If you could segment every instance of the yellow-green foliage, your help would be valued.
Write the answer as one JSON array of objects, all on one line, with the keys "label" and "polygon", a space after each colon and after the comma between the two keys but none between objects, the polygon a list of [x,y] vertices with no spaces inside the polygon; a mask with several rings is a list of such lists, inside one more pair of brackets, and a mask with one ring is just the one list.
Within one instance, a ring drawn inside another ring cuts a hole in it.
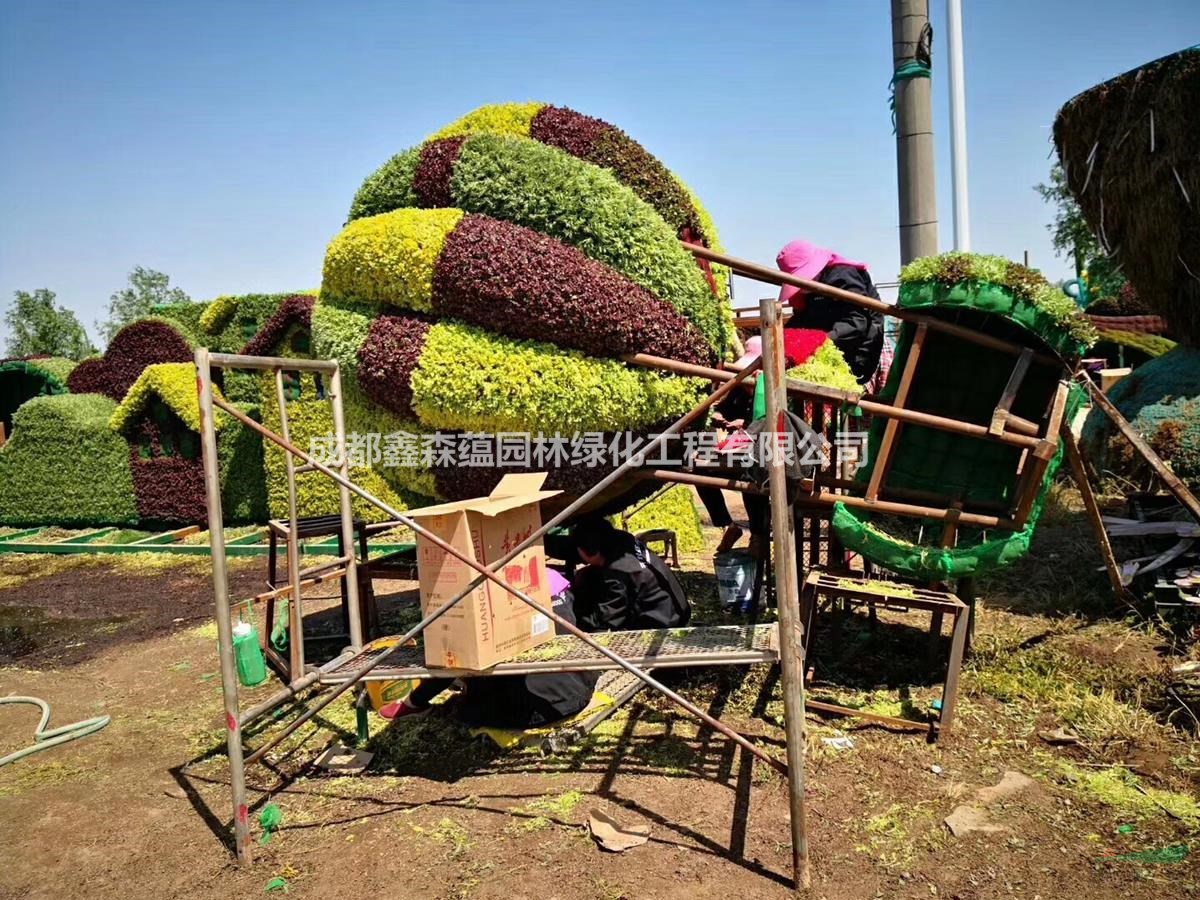
[{"label": "yellow-green foliage", "polygon": [[[195,366],[191,363],[163,363],[148,366],[129,389],[125,397],[113,413],[109,423],[112,431],[121,432],[142,413],[152,396],[157,395],[192,431],[200,432],[200,420]],[[216,409],[215,426],[219,430],[229,421],[227,416]],[[214,394],[221,396],[220,391],[214,385]]]},{"label": "yellow-green foliage", "polygon": [[787,376],[812,384],[854,392],[861,392],[861,387],[855,378],[839,348],[830,340],[826,340],[804,363],[789,370]]},{"label": "yellow-green foliage", "polygon": [[683,415],[698,399],[701,385],[696,379],[662,376],[650,370],[633,370],[616,361],[601,360],[541,343],[511,339],[463,325],[439,322],[430,329],[420,362],[412,377],[413,407],[423,423],[429,427],[494,432],[504,431],[558,433],[620,431],[644,427]]},{"label": "yellow-green foliage", "polygon": [[431,311],[432,283],[435,263],[447,237],[464,214],[458,209],[421,210],[417,209],[400,209],[392,212],[353,221],[330,243],[325,257],[322,290],[338,296],[355,298],[426,312]]},{"label": "yellow-green foliage", "polygon": [[[370,315],[356,309],[331,305],[331,299],[324,295],[314,307],[312,315],[312,345],[315,358],[337,360],[342,374],[344,414],[348,433],[387,435],[396,432],[425,433],[430,430],[419,423],[405,420],[368,399],[357,384],[358,351],[366,337],[371,321]],[[428,497],[436,496],[432,472],[422,466],[381,466],[376,470],[394,489]]]},{"label": "yellow-green foliage", "polygon": [[1144,353],[1152,358],[1157,358],[1175,348],[1176,342],[1159,335],[1110,329],[1101,332],[1096,344],[1111,343],[1121,345]]},{"label": "yellow-green foliage", "polygon": [[530,135],[532,120],[546,104],[537,102],[508,103],[483,106],[458,119],[430,136],[429,140],[434,140],[480,133],[508,134],[526,137]]},{"label": "yellow-green foliage", "polygon": [[[301,400],[288,401],[289,433],[293,444],[308,452],[312,438],[322,440],[333,433],[332,414],[329,402],[316,398],[313,376],[305,372],[300,379]],[[300,516],[334,514],[339,510],[338,488],[335,482],[318,471],[297,475],[298,509]],[[265,466],[267,474],[268,502],[271,516],[287,516],[287,489],[286,464],[282,450],[272,445],[265,447]],[[364,466],[351,466],[349,479],[395,508],[402,510],[408,506],[398,493],[391,488],[378,472]],[[277,433],[282,431],[273,383],[267,383],[268,376],[262,376],[263,425]],[[355,497],[353,503],[355,516],[369,522],[383,521],[388,518],[381,510]]]},{"label": "yellow-green foliage", "polygon": [[[694,209],[699,223],[704,232],[708,248],[716,252],[723,253],[725,249],[721,241],[714,221],[696,193],[673,171],[672,176],[689,198]],[[729,318],[729,328],[734,329],[732,307],[729,303],[729,294],[730,270],[725,266],[711,262],[710,267],[718,287],[718,295]]]},{"label": "yellow-green foliage", "polygon": [[1115,765],[1105,769],[1091,770],[1081,769],[1069,761],[1040,754],[1041,758],[1050,763],[1072,788],[1082,795],[1099,801],[1117,810],[1124,815],[1140,818],[1149,818],[1166,814],[1194,829],[1200,826],[1200,804],[1193,796],[1144,785],[1138,776],[1123,766]]},{"label": "yellow-green foliage", "polygon": [[679,551],[692,553],[701,551],[704,547],[704,540],[701,528],[701,522],[689,488],[680,485],[671,488],[644,505],[636,504],[631,508],[634,512],[629,515],[629,510],[613,518],[614,524],[634,533],[655,529],[669,529],[675,533]]},{"label": "yellow-green foliage", "polygon": [[43,371],[52,378],[57,380],[60,386],[65,387],[68,376],[77,364],[76,361],[61,357],[47,357],[27,361],[27,366]]},{"label": "yellow-green foliage", "polygon": [[224,325],[232,315],[237,311],[239,297],[231,295],[222,295],[210,302],[199,317],[199,325],[202,331],[209,334],[214,334],[223,329]]}]

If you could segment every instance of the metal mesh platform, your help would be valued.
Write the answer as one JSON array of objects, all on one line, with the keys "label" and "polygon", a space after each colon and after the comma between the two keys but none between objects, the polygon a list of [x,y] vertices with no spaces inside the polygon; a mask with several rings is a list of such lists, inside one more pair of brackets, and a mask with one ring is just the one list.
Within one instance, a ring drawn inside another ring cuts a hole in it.
[{"label": "metal mesh platform", "polygon": [[[761,624],[754,626],[722,626],[600,633],[595,635],[596,640],[631,663],[643,667],[659,668],[710,665],[744,665],[776,661],[779,655],[776,625]],[[478,676],[617,669],[616,664],[573,636],[564,635],[485,671],[442,668],[427,668],[424,664],[424,652],[419,642],[393,650],[387,663],[372,671],[364,680],[418,679],[434,677]],[[387,647],[368,647],[359,654],[320,676],[321,684],[337,684],[346,681],[357,671],[387,651]]]}]

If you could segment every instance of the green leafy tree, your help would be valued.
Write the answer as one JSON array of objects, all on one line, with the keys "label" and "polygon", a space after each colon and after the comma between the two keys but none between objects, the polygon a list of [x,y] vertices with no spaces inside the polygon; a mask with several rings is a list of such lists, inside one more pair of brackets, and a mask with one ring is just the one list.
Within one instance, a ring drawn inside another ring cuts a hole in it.
[{"label": "green leafy tree", "polygon": [[129,285],[111,295],[106,320],[97,324],[106,342],[110,342],[115,335],[124,325],[151,314],[155,305],[188,303],[192,300],[182,289],[170,287],[170,279],[166,274],[136,265],[128,277]]},{"label": "green leafy tree", "polygon": [[1034,190],[1056,210],[1053,223],[1047,226],[1052,238],[1052,244],[1058,256],[1073,259],[1077,276],[1086,270],[1089,289],[1093,301],[1115,298],[1126,281],[1117,264],[1106,254],[1086,221],[1067,184],[1065,175],[1060,165],[1055,164],[1050,173],[1049,182],[1036,185]]},{"label": "green leafy tree", "polygon": [[43,288],[32,292],[15,291],[13,305],[5,312],[5,322],[8,329],[7,353],[11,356],[49,355],[80,359],[97,351],[74,313],[57,303],[54,291]]}]

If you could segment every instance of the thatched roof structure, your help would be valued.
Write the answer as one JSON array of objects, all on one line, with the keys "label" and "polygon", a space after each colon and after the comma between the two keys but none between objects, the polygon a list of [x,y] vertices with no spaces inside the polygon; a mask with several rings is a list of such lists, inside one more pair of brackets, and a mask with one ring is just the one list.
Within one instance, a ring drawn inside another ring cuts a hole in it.
[{"label": "thatched roof structure", "polygon": [[1156,60],[1077,95],[1059,111],[1054,126],[1054,138],[1069,186],[1104,249],[1117,259],[1139,295],[1157,313],[1164,315],[1185,342],[1200,345],[1200,49],[1200,45]]}]

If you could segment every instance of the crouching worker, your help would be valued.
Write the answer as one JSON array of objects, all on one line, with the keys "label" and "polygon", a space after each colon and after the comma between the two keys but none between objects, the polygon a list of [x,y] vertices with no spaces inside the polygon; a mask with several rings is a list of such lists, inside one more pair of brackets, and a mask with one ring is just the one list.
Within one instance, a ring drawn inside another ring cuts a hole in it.
[{"label": "crouching worker", "polygon": [[[452,708],[456,717],[471,726],[510,729],[521,729],[542,726],[577,714],[589,705],[600,672],[563,672],[542,674],[494,676],[462,679],[463,690]],[[379,710],[384,719],[411,719],[420,717],[429,711],[433,699],[453,685],[456,679],[433,678],[423,680],[402,700],[388,704]],[[571,588],[566,579],[554,569],[547,569],[554,612],[573,624],[577,624]],[[567,633],[560,627],[557,634]]]},{"label": "crouching worker", "polygon": [[618,530],[606,519],[594,518],[579,522],[571,532],[577,555],[585,565],[576,572],[572,585],[575,602],[575,613],[581,628],[588,631],[633,630],[683,627],[690,621],[691,609],[682,587],[669,567],[642,542],[627,532]]}]

